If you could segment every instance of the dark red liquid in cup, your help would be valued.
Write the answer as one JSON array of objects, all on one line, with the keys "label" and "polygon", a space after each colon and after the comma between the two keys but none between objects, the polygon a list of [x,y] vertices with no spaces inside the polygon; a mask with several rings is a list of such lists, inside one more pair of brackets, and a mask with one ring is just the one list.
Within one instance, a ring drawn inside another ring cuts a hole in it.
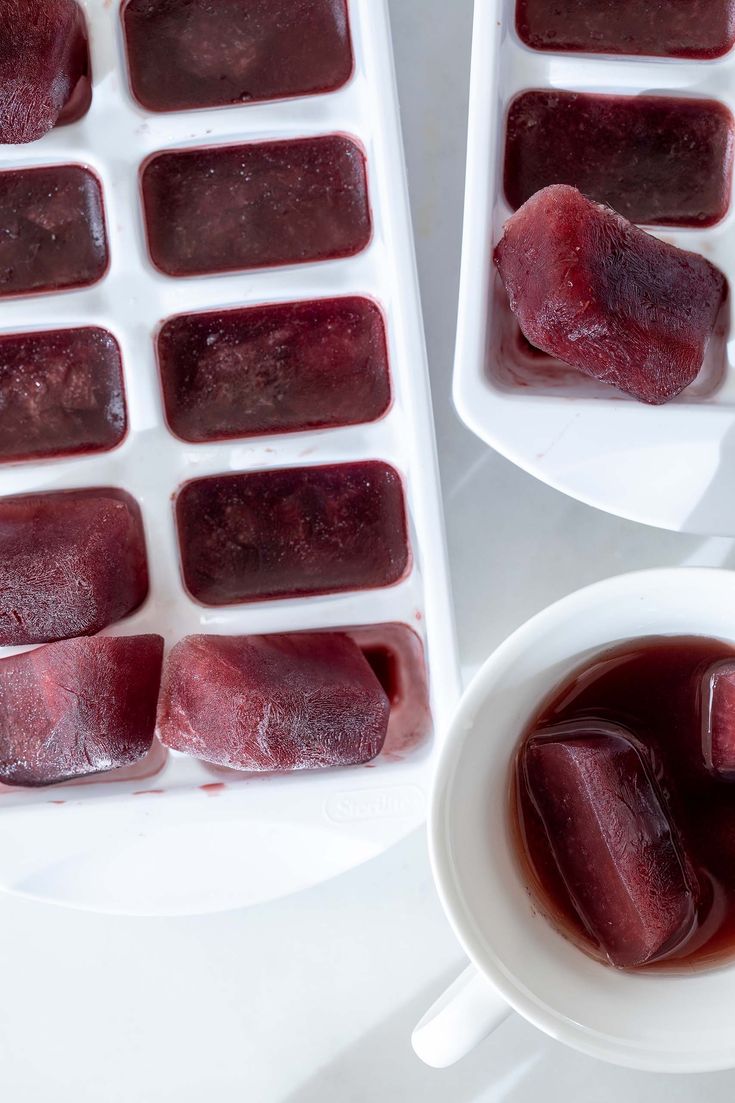
[{"label": "dark red liquid in cup", "polygon": [[[712,665],[735,657],[733,646],[701,637],[637,639],[597,655],[557,687],[528,725],[519,748],[511,793],[511,821],[523,873],[547,915],[562,932],[593,956],[605,957],[603,949],[578,914],[554,850],[561,837],[558,831],[552,840],[529,784],[525,764],[528,747],[535,738],[554,740],[554,733],[577,729],[582,732],[618,726],[631,734],[642,755],[665,816],[683,856],[684,877],[693,887],[694,925],[679,944],[661,955],[656,964],[667,967],[714,964],[735,953],[735,783],[713,772],[706,760],[706,689]],[[605,814],[605,796],[595,795],[593,809],[598,818]],[[636,791],[628,791],[632,825],[638,813]],[[656,880],[654,866],[645,875]],[[639,843],[631,836],[632,849]]]}]

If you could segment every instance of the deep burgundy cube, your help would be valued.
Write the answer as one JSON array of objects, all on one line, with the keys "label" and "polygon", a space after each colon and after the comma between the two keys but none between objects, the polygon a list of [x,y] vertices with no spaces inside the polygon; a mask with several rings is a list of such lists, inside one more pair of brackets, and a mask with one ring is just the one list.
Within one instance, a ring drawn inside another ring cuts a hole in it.
[{"label": "deep burgundy cube", "polygon": [[577,187],[587,198],[608,204],[633,223],[695,227],[713,225],[725,215],[730,203],[735,138],[733,114],[722,104],[713,100],[664,96],[629,96],[593,95],[555,90],[528,90],[514,99],[509,108],[506,130],[504,184],[507,200],[515,210],[539,190],[554,183]]},{"label": "deep burgundy cube", "polygon": [[163,638],[157,635],[105,637],[74,639],[51,644],[0,661],[0,782],[20,786],[42,786],[128,766],[145,756],[152,745],[163,654]]},{"label": "deep burgundy cube", "polygon": [[578,916],[612,964],[621,967],[641,966],[675,949],[694,931],[698,888],[644,751],[628,731],[615,725],[578,721],[539,731],[523,746],[521,763],[522,781],[543,824],[560,874]]},{"label": "deep burgundy cube", "polygon": [[75,121],[85,113],[91,100],[91,77],[85,20],[81,8],[74,0],[5,0],[0,7],[0,144],[19,144],[37,140],[59,123]]},{"label": "deep burgundy cube", "polygon": [[390,706],[387,696],[360,649],[342,633],[295,633],[265,636],[190,636],[175,646],[166,663],[158,714],[158,734],[165,746],[223,766],[252,771],[308,769],[366,763],[380,752],[386,736]]},{"label": "deep burgundy cube", "polygon": [[127,0],[123,15],[132,90],[140,102],[151,111],[171,111],[239,104],[333,91],[349,80],[353,65],[346,0],[209,0]]},{"label": "deep burgundy cube", "polygon": [[407,528],[403,489],[399,474],[386,463],[374,461],[355,463],[281,469],[206,478],[187,483],[179,493],[176,508],[185,585],[198,601],[215,605],[389,586],[403,576],[409,563]]},{"label": "deep burgundy cube", "polygon": [[126,432],[126,412],[119,345],[110,332],[100,328],[86,328],[0,335],[0,460],[21,460],[109,450],[120,442]]},{"label": "deep burgundy cube", "polygon": [[168,425],[180,438],[195,442],[318,429],[371,421],[381,416],[390,404],[391,392],[385,331],[380,309],[370,300],[353,297],[253,307],[239,310],[181,315],[166,322],[158,335],[158,353]]},{"label": "deep burgundy cube", "polygon": [[109,488],[51,493],[0,499],[0,645],[20,645],[47,642],[94,633],[124,617],[140,605],[149,590],[144,536],[139,508],[129,496]]},{"label": "deep burgundy cube", "polygon": [[371,237],[371,216],[368,198],[365,155],[355,142],[342,134],[157,153],[144,166],[141,180],[150,255],[154,265],[169,276],[188,276],[309,262],[350,256],[364,249]]},{"label": "deep burgundy cube", "polygon": [[66,290],[90,285],[100,280],[107,270],[108,254],[101,185],[93,173],[80,165],[57,165],[0,172],[0,281],[0,296],[8,296]]}]

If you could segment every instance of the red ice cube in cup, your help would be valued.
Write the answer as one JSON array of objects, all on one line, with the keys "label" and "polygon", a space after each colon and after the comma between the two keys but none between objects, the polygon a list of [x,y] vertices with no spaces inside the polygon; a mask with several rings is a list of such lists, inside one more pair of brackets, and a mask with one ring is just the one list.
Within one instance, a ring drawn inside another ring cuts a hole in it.
[{"label": "red ice cube in cup", "polygon": [[553,857],[573,907],[587,931],[612,964],[623,968],[644,965],[676,950],[692,932],[696,921],[697,886],[645,753],[631,734],[618,725],[579,721],[536,732],[522,747],[519,778],[543,825]]},{"label": "red ice cube in cup", "polygon": [[108,265],[108,252],[102,188],[95,174],[82,165],[66,164],[15,169],[0,172],[0,284],[0,296],[13,296],[70,290],[95,284],[104,276]]},{"label": "red ice cube in cup", "polygon": [[0,498],[0,645],[27,645],[92,634],[128,615],[143,602],[148,590],[147,560],[140,512],[132,498],[114,489],[97,489]]},{"label": "red ice cube in cup", "polygon": [[0,661],[0,781],[8,785],[43,786],[131,765],[149,752],[153,739],[163,653],[163,638],[157,635],[81,638],[50,644]]},{"label": "red ice cube in cup", "polygon": [[512,308],[527,339],[538,348],[572,366],[649,404],[661,404],[676,396],[697,377],[726,292],[726,278],[702,256],[670,246],[632,225],[613,211],[587,199],[571,186],[554,185],[537,192],[506,223],[504,235],[495,251],[495,260]]},{"label": "red ice cube in cup", "polygon": [[159,706],[157,728],[161,742],[174,749],[221,766],[250,771],[283,771],[365,763],[379,754],[386,737],[390,703],[372,668],[356,644],[343,633],[303,633],[235,637],[204,635],[187,637],[174,647],[166,662]]},{"label": "red ice cube in cup", "polygon": [[710,666],[703,678],[701,695],[702,707],[702,745],[705,764],[709,770],[730,780],[735,780],[735,660],[724,660]]},{"label": "red ice cube in cup", "polygon": [[0,7],[0,144],[21,144],[39,139],[58,123],[75,121],[87,110],[91,96],[90,69],[86,27],[83,13],[76,0],[6,0]]}]

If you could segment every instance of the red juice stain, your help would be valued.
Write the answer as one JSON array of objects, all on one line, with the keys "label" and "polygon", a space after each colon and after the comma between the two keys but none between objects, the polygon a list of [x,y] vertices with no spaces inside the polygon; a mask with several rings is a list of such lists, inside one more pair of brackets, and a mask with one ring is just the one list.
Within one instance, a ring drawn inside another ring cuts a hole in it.
[{"label": "red juice stain", "polygon": [[208,783],[204,784],[199,787],[206,795],[212,797],[220,795],[227,787],[224,782],[217,782],[215,783]]}]

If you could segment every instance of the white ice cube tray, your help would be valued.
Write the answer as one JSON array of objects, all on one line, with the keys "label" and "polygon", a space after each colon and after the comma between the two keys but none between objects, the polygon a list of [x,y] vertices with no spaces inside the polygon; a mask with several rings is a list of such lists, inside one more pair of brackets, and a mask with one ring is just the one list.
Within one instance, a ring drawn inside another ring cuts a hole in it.
[{"label": "white ice cube tray", "polygon": [[[129,421],[128,436],[119,448],[104,454],[0,467],[0,492],[5,495],[92,486],[125,488],[142,509],[150,573],[150,596],[138,611],[107,631],[119,634],[162,633],[169,647],[188,633],[264,633],[403,622],[422,638],[429,672],[434,730],[441,731],[459,689],[427,371],[387,9],[385,0],[349,0],[355,71],[347,85],[333,93],[258,105],[162,114],[143,111],[130,94],[119,5],[111,0],[86,0],[94,83],[92,107],[83,119],[25,147],[0,147],[0,168],[76,163],[90,166],[102,180],[111,264],[105,279],[88,289],[0,301],[0,332],[21,332],[94,324],[109,328],[121,346]],[[377,854],[422,821],[436,740],[432,735],[402,760],[378,759],[369,766],[277,776],[221,775],[194,759],[157,750],[141,770],[38,790],[3,790],[0,794],[0,885],[10,890],[102,910],[161,913],[213,910],[265,899],[305,887]],[[374,297],[385,313],[393,394],[392,407],[380,421],[346,428],[198,445],[178,441],[165,427],[154,340],[161,321],[176,313],[347,295]],[[195,476],[378,458],[394,465],[404,478],[412,560],[410,573],[396,585],[377,590],[213,608],[196,604],[183,588],[172,498],[181,484]],[[374,237],[363,253],[346,259],[203,278],[171,279],[155,270],[148,257],[139,191],[139,168],[155,151],[334,133],[353,135],[366,152]]]},{"label": "white ice cube tray", "polygon": [[[612,513],[668,529],[735,535],[735,340],[721,337],[712,351],[727,361],[723,381],[713,389],[707,363],[700,378],[671,404],[653,409],[575,374],[549,372],[544,382],[515,387],[507,382],[516,370],[507,340],[507,298],[492,265],[492,251],[511,212],[503,192],[505,125],[509,103],[525,89],[563,89],[579,92],[636,95],[641,93],[716,99],[735,112],[735,50],[715,62],[539,52],[522,44],[515,30],[515,0],[475,0],[464,233],[453,396],[462,419],[477,435],[530,473],[570,495]],[[723,271],[735,288],[735,208],[732,203],[722,222],[707,229],[652,229],[655,235],[680,247],[701,253]]]}]

